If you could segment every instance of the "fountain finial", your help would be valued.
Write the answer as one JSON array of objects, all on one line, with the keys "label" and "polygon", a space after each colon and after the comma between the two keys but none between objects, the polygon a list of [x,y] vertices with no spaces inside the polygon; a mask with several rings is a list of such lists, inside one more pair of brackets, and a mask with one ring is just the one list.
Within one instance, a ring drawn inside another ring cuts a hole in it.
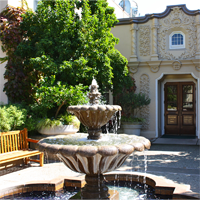
[{"label": "fountain finial", "polygon": [[88,96],[90,100],[90,104],[92,105],[99,104],[99,101],[101,94],[98,90],[98,86],[99,87],[96,80],[95,81],[94,76],[91,84],[89,88],[90,88],[90,93],[89,91]]}]

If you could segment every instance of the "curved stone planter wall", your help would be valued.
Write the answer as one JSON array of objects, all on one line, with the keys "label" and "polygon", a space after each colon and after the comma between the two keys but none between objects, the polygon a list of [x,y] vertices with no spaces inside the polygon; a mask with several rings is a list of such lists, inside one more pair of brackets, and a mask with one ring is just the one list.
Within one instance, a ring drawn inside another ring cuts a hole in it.
[{"label": "curved stone planter wall", "polygon": [[142,125],[140,124],[135,124],[127,122],[123,122],[123,124],[122,124],[120,129],[122,129],[119,131],[129,135],[135,135],[139,136],[140,135],[140,131],[142,127]]}]

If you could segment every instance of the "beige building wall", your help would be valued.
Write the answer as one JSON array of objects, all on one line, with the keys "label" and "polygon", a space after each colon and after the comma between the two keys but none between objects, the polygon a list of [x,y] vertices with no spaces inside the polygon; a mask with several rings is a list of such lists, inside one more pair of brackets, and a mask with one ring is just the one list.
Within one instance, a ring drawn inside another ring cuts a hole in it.
[{"label": "beige building wall", "polygon": [[7,0],[3,0],[1,1],[0,2],[0,13],[7,5]]},{"label": "beige building wall", "polygon": [[[4,64],[0,64],[0,103],[4,103],[4,104],[8,103],[8,100],[6,95],[3,91],[4,85],[6,81],[4,78],[5,67],[6,63],[2,63]],[[6,56],[5,52],[4,54],[0,48],[0,57],[4,57]],[[1,47],[1,43],[0,41],[0,45]]]},{"label": "beige building wall", "polygon": [[130,58],[131,54],[131,25],[120,25],[115,27],[111,29],[111,31],[115,37],[119,38],[119,43],[115,46],[121,53],[121,54],[127,58]]},{"label": "beige building wall", "polygon": [[[145,118],[146,122],[143,127],[141,134],[149,138],[159,137],[165,134],[164,99],[164,84],[167,82],[194,82],[196,87],[196,136],[200,139],[200,114],[199,110],[200,100],[200,96],[199,92],[200,86],[200,11],[189,11],[184,4],[180,6],[168,6],[166,10],[163,13],[154,15],[148,15],[132,19],[124,19],[120,20],[117,26],[111,30],[113,34],[121,40],[116,47],[129,61],[128,67],[132,77],[136,79],[137,92],[141,92],[144,93],[150,97],[151,101],[150,105],[145,107],[141,112],[141,116]],[[170,45],[171,34],[176,32],[180,32],[184,37],[185,42],[184,47],[172,49]]]}]

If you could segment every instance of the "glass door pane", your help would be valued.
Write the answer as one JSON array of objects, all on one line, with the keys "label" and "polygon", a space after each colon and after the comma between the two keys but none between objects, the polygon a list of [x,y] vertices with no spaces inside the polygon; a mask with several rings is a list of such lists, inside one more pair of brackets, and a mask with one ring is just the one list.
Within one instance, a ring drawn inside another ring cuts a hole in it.
[{"label": "glass door pane", "polygon": [[170,111],[177,111],[177,85],[171,85],[167,86],[167,110]]},{"label": "glass door pane", "polygon": [[193,85],[183,85],[182,88],[182,93],[183,103],[182,110],[185,111],[193,110],[193,92],[194,88],[193,90]]}]

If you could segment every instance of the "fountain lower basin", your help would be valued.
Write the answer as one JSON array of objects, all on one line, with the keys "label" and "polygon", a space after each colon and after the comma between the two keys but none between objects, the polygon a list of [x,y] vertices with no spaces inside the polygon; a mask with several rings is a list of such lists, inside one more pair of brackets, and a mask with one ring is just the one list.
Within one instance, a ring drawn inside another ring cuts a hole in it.
[{"label": "fountain lower basin", "polygon": [[43,139],[37,144],[37,148],[41,151],[46,151],[47,153],[56,154],[65,164],[68,167],[73,171],[83,173],[87,175],[96,175],[101,174],[112,171],[120,167],[124,162],[129,155],[134,151],[142,151],[145,149],[149,149],[151,144],[150,144],[149,140],[143,137],[135,136],[131,136],[123,134],[118,135],[112,134],[103,135],[102,139],[98,140],[87,140],[87,135],[83,133],[79,133],[68,136],[64,136],[62,135],[54,137],[50,137]]}]

